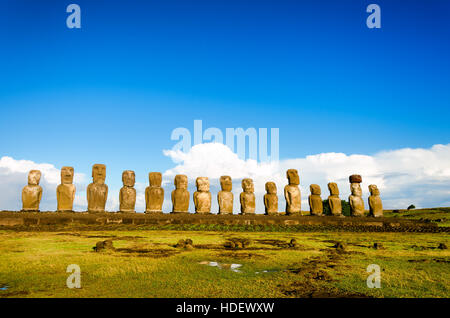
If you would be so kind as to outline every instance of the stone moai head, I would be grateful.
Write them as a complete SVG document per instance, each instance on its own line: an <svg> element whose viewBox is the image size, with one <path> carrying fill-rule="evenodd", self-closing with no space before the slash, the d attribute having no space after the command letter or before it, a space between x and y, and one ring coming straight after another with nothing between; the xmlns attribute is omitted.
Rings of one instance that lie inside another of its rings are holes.
<svg viewBox="0 0 450 318"><path fill-rule="evenodd" d="M294 185L299 185L299 178L298 171L295 169L288 169L286 173L288 180L289 184Z"/></svg>
<svg viewBox="0 0 450 318"><path fill-rule="evenodd" d="M310 191L312 195L321 195L321 189L319 185L315 184L311 184L310 187Z"/></svg>
<svg viewBox="0 0 450 318"><path fill-rule="evenodd" d="M277 188L275 183L273 182L267 182L265 185L266 192L269 194L277 194Z"/></svg>
<svg viewBox="0 0 450 318"><path fill-rule="evenodd" d="M359 183L351 183L351 194L355 196L362 196L362 190Z"/></svg>
<svg viewBox="0 0 450 318"><path fill-rule="evenodd" d="M150 186L155 187L161 187L162 181L162 174L159 172L150 172L149 175L149 182Z"/></svg>
<svg viewBox="0 0 450 318"><path fill-rule="evenodd" d="M122 181L124 186L130 187L134 187L135 183L135 172L130 170L124 170L122 174Z"/></svg>
<svg viewBox="0 0 450 318"><path fill-rule="evenodd" d="M92 173L93 181L94 183L103 184L105 183L106 175L106 166L103 164L95 164L92 169Z"/></svg>
<svg viewBox="0 0 450 318"><path fill-rule="evenodd" d="M328 184L328 188L330 192L330 195L339 195L339 189L336 183L332 182L331 182L329 183Z"/></svg>
<svg viewBox="0 0 450 318"><path fill-rule="evenodd" d="M380 194L380 192L376 185L372 184L368 186L370 194L374 196L379 196Z"/></svg>
<svg viewBox="0 0 450 318"><path fill-rule="evenodd" d="M39 185L41 177L41 172L38 170L31 170L28 175L28 185Z"/></svg>
<svg viewBox="0 0 450 318"><path fill-rule="evenodd" d="M220 183L222 191L228 191L226 192L232 191L232 180L230 176L221 176L220 179Z"/></svg>
<svg viewBox="0 0 450 318"><path fill-rule="evenodd" d="M209 192L210 186L209 179L206 177L198 177L196 180L197 191L202 192Z"/></svg>
<svg viewBox="0 0 450 318"><path fill-rule="evenodd" d="M74 173L74 168L72 167L62 167L61 170L61 184L71 184L73 183Z"/></svg>
<svg viewBox="0 0 450 318"><path fill-rule="evenodd" d="M349 177L349 181L351 184L351 191L352 195L357 196L362 196L362 190L360 186L361 181L362 183L362 179L361 175L354 174Z"/></svg>
<svg viewBox="0 0 450 318"><path fill-rule="evenodd" d="M254 187L253 180L249 178L244 178L242 181L242 187L244 191L245 192L249 193L253 193L254 191Z"/></svg>
<svg viewBox="0 0 450 318"><path fill-rule="evenodd" d="M176 175L174 181L174 182L176 189L187 189L188 185L188 179L186 175Z"/></svg>

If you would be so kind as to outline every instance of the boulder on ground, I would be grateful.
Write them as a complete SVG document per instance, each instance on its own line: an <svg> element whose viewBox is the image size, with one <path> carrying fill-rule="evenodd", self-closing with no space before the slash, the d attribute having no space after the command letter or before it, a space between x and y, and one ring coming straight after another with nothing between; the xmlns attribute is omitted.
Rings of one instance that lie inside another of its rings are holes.
<svg viewBox="0 0 450 318"><path fill-rule="evenodd" d="M342 251L346 249L346 247L345 243L341 242L336 242L336 245L335 243L334 248L338 249L336 250L340 250Z"/></svg>
<svg viewBox="0 0 450 318"><path fill-rule="evenodd" d="M441 250L447 249L447 247L445 243L440 243L438 247L438 249L443 249Z"/></svg>
<svg viewBox="0 0 450 318"><path fill-rule="evenodd" d="M95 247L93 247L93 250L97 252L99 252L107 249L112 250L114 250L115 249L113 245L113 241L111 240L104 240L106 241L101 241L97 242Z"/></svg>
<svg viewBox="0 0 450 318"><path fill-rule="evenodd" d="M290 244L289 242L289 247L297 247L299 246L295 238L291 239Z"/></svg>

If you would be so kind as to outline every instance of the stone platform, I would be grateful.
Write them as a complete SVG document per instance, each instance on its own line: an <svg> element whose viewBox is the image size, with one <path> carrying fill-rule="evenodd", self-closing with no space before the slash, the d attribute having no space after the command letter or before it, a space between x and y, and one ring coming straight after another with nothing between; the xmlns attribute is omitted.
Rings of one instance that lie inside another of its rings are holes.
<svg viewBox="0 0 450 318"><path fill-rule="evenodd" d="M426 223L405 219L394 218L352 217L317 216L290 216L282 215L272 216L259 214L253 215L220 215L214 214L202 215L189 213L185 214L157 213L153 214L133 213L115 213L111 212L99 213L73 212L69 213L53 212L19 212L1 211L0 216L0 229L34 230L43 231L62 230L66 228L73 228L94 230L98 229L105 230L125 227L129 229L138 228L143 229L147 228L163 227L169 225L196 225L251 226L269 226L292 227L299 231L331 230L350 231L415 232L448 232L449 228L442 228L433 223Z"/></svg>

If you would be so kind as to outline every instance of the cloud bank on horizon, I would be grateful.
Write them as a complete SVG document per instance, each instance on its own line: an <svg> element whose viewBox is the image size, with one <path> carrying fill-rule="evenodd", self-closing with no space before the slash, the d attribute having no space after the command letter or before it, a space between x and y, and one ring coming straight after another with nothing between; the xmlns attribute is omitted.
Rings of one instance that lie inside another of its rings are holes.
<svg viewBox="0 0 450 318"><path fill-rule="evenodd" d="M324 153L298 158L288 159L270 163L259 163L254 160L242 160L225 145L218 143L206 143L193 146L188 153L164 149L164 154L174 161L175 166L163 173L163 185L165 192L164 212L171 212L170 194L173 188L173 177L177 174L186 174L189 179L189 190L192 195L195 190L195 178L202 176L209 177L213 196L212 213L216 213L218 209L216 194L220 190L219 179L220 175L230 175L233 179L234 206L236 214L240 210L238 194L242 191L240 183L242 179L248 177L254 179L257 212L264 213L263 199L265 182L272 181L278 186L279 210L283 211L285 207L283 189L287 182L285 173L288 168L296 168L299 172L302 197L302 210L308 210L307 198L310 184L318 184L322 189L322 198L326 199L328 195L327 182L335 182L339 185L341 199L346 199L350 193L348 176L352 174L361 174L363 178L362 188L367 209L368 184L378 185L385 208L405 208L411 204L420 207L450 206L450 145L435 145L428 149L418 148L405 148L380 152L373 155L334 153ZM27 160L16 160L10 157L1 157L0 162L0 210L21 210L21 190L27 183L28 170L37 169L42 171L41 185L44 191L41 207L41 211L56 209L56 188L60 181L60 170L50 163L37 163ZM77 190L74 206L75 211L85 211L87 204L85 190L88 182L84 174L76 172L74 180ZM145 210L145 184L136 182L137 196L136 210L140 212ZM107 211L118 211L118 189L109 188ZM195 211L191 198L190 211Z"/></svg>

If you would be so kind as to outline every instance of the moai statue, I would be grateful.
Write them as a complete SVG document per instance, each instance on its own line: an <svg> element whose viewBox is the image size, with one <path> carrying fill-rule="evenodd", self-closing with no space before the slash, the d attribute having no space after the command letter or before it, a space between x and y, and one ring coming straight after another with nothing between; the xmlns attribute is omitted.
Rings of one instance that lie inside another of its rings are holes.
<svg viewBox="0 0 450 318"><path fill-rule="evenodd" d="M349 178L351 191L351 195L349 197L349 201L351 213L352 216L364 216L364 202L362 198L362 191L360 185L362 181L362 177L359 175L351 175Z"/></svg>
<svg viewBox="0 0 450 318"><path fill-rule="evenodd" d="M232 180L230 176L221 176L220 179L221 190L218 194L217 196L219 208L219 214L233 214L233 201L234 197L232 191L231 193L232 187Z"/></svg>
<svg viewBox="0 0 450 318"><path fill-rule="evenodd" d="M211 211L211 196L209 179L206 177L198 177L196 180L197 191L194 192L193 199L195 207L195 212L199 214L209 214Z"/></svg>
<svg viewBox="0 0 450 318"><path fill-rule="evenodd" d="M61 184L57 188L56 192L57 196L57 212L68 212L73 211L73 204L75 197L76 189L73 184L74 172L74 167L61 167Z"/></svg>
<svg viewBox="0 0 450 318"><path fill-rule="evenodd" d="M188 183L188 179L186 175L176 175L174 181L176 189L172 191L171 197L173 205L172 213L188 213L189 205L189 199L190 195L187 189Z"/></svg>
<svg viewBox="0 0 450 318"><path fill-rule="evenodd" d="M277 215L278 213L278 203L277 188L275 183L273 182L267 182L265 185L266 192L267 192L264 196L265 214L270 215Z"/></svg>
<svg viewBox="0 0 450 318"><path fill-rule="evenodd" d="M310 186L310 190L311 194L309 195L308 200L310 208L310 211L311 215L322 216L323 214L323 205L321 197L321 189L319 185L315 184L311 184Z"/></svg>
<svg viewBox="0 0 450 318"><path fill-rule="evenodd" d="M39 186L41 176L41 172L38 170L31 170L28 175L28 185L23 188L22 193L22 202L23 204L22 211L27 212L39 212L39 208L40 202L42 198L42 193L43 191L41 186Z"/></svg>
<svg viewBox="0 0 450 318"><path fill-rule="evenodd" d="M122 178L123 186L120 191L119 196L120 208L120 212L131 213L135 213L136 191L134 187L135 183L135 172L130 170L125 170L127 171L123 171Z"/></svg>
<svg viewBox="0 0 450 318"><path fill-rule="evenodd" d="M289 169L286 173L288 180L289 184L285 186L284 191L285 198L286 202L286 213L287 215L299 213L301 212L301 195L299 187L299 177L297 169Z"/></svg>
<svg viewBox="0 0 450 318"><path fill-rule="evenodd" d="M328 202L331 212L332 216L342 216L342 206L341 201L339 197L339 190L337 184L333 182L329 182L331 183L328 183L328 188L330 192L330 196L328 198Z"/></svg>
<svg viewBox="0 0 450 318"><path fill-rule="evenodd" d="M368 186L370 193L370 195L368 199L370 210L370 214L368 215L375 217L381 217L383 216L383 212L382 201L380 197L380 192L376 185L373 185L373 184Z"/></svg>
<svg viewBox="0 0 450 318"><path fill-rule="evenodd" d="M248 178L244 178L242 181L242 185L243 191L240 195L241 210L241 214L254 214L255 212L255 202L254 187L253 180Z"/></svg>
<svg viewBox="0 0 450 318"><path fill-rule="evenodd" d="M162 182L162 174L159 172L149 172L149 182L150 186L146 188L145 196L146 202L146 209L145 213L162 213L162 208L164 200L164 190L161 186Z"/></svg>
<svg viewBox="0 0 450 318"><path fill-rule="evenodd" d="M108 194L108 187L105 183L106 175L106 166L102 164L95 164L92 169L92 173L93 183L88 185L87 190L88 212L105 212L105 208Z"/></svg>

